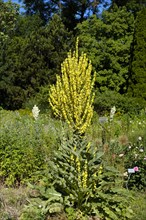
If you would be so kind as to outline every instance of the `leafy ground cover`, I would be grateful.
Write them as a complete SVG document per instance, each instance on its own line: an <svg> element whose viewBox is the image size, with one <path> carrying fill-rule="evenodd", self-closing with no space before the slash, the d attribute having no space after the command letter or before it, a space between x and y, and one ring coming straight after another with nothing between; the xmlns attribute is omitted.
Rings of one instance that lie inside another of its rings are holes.
<svg viewBox="0 0 146 220"><path fill-rule="evenodd" d="M12 188L5 188L7 187L1 185L0 190L0 219L5 220L19 220L20 215L25 205L28 204L30 191L31 190L26 187ZM146 218L146 211L145 207L146 201L146 196L144 193L138 192L133 191L134 200L132 204L132 206L134 210L134 218L133 216L132 220L145 220ZM48 218L48 220L62 220L73 219L73 217L75 214L72 210L72 213L70 210L70 214L68 219L67 217L68 216L64 213L57 214ZM71 217L72 215L72 219Z"/></svg>
<svg viewBox="0 0 146 220"><path fill-rule="evenodd" d="M0 219L6 220L9 219L13 220L50 219L70 220L83 219L109 219L114 220L118 218L122 219L145 220L146 216L145 206L146 200L145 192L146 186L146 114L144 110L138 115L123 115L117 112L110 121L110 113L105 114L104 124L95 112L91 125L86 133L86 140L73 138L73 135L65 123L51 117L49 113L41 114L41 112L36 121L30 110L8 111L0 110L0 122L1 126L0 135L0 179L1 183L0 192ZM130 210L133 210L133 215L126 211L131 200L131 205ZM127 170L135 168L135 173L129 174ZM128 200L128 205L124 199Z"/></svg>

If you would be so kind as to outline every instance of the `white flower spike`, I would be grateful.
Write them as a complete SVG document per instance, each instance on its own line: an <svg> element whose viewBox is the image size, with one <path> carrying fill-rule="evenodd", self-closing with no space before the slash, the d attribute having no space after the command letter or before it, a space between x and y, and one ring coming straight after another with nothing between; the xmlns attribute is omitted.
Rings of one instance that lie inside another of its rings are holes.
<svg viewBox="0 0 146 220"><path fill-rule="evenodd" d="M40 110L39 109L35 104L32 110L32 113L35 120L37 120L39 115Z"/></svg>
<svg viewBox="0 0 146 220"><path fill-rule="evenodd" d="M112 121L115 113L116 112L116 108L115 105L112 109L111 107L110 116L110 121Z"/></svg>

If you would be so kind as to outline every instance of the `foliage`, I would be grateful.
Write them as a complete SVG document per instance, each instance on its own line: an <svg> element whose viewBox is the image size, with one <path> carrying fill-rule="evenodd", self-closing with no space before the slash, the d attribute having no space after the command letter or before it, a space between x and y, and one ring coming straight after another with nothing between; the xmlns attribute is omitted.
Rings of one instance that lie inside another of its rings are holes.
<svg viewBox="0 0 146 220"><path fill-rule="evenodd" d="M133 216L132 220L140 220L138 219L142 220L145 220L146 216L146 211L145 207L146 197L145 193L141 193L138 191L133 191L133 195L135 199L132 204L132 205L134 212L134 218Z"/></svg>
<svg viewBox="0 0 146 220"><path fill-rule="evenodd" d="M2 50L4 54L0 58L2 60L2 64L0 67L0 94L1 104L4 108L9 109L18 109L22 107L23 103L31 97L34 97L36 93L38 93L41 86L44 86L54 82L54 74L60 72L60 67L61 63L64 59L66 54L70 47L70 41L71 35L64 27L59 17L60 16L55 15L52 19L49 24L44 27L41 27L41 23L37 16L32 17L28 22L28 18L18 19L17 34L13 38L9 39L5 45L5 50ZM31 22L31 25L28 23ZM25 30L27 27L27 31Z"/></svg>
<svg viewBox="0 0 146 220"><path fill-rule="evenodd" d="M144 148L146 142L145 142L138 140L137 143L132 144L134 145L129 145L129 151L126 153L125 158L125 168L131 168L138 167L138 171L133 174L130 175L127 184L128 188L135 188L141 190L142 190L146 188L146 177L145 179L146 173L146 156L145 158L146 151L145 146Z"/></svg>
<svg viewBox="0 0 146 220"><path fill-rule="evenodd" d="M125 163L125 169L136 167L138 167L138 172L135 173L129 177L128 183L128 187L131 188L135 188L141 190L145 190L146 186L146 177L145 179L146 173L146 138L145 125L146 127L145 112L141 110L141 114L137 118L135 115L134 119L130 120L130 123L129 130L132 130L131 134L129 134L129 144L125 153L124 159Z"/></svg>
<svg viewBox="0 0 146 220"><path fill-rule="evenodd" d="M110 145L105 145L106 153L107 154L105 160L109 160L114 166L118 168L119 167L121 174L125 180L124 187L128 189L135 189L140 190L142 191L146 189L146 181L145 177L146 173L146 159L145 155L146 151L144 145L145 147L145 141L143 140L139 141L138 138L136 143L131 143L127 136L125 135L117 137L117 140L111 140L109 144ZM137 167L138 171L136 169L136 172L131 174L132 173L128 173L128 169L134 169L132 168Z"/></svg>
<svg viewBox="0 0 146 220"><path fill-rule="evenodd" d="M33 175L31 180L36 182L34 198L27 199L28 202L21 215L21 219L45 219L46 216L50 219L61 219L62 212L57 215L56 212L50 213L50 207L54 207L57 201L57 211L64 209L67 217L62 217L69 219L75 220L80 216L81 219L98 216L102 219L116 219L112 212L121 219L126 219L124 211L130 204L129 191L123 190L122 185L126 186L128 177L123 177L128 168L139 167L139 172L132 174L128 183L128 188L144 189L145 168L144 159L142 164L142 158L145 154L145 111L138 115L121 115L117 111L112 122L105 125L106 131L106 142L103 146L101 140L102 128L98 121L98 116L93 118L92 123L92 133L88 128L86 133L88 141L82 137L74 135L69 131L63 130L66 133L62 135L61 129L62 125L54 119L50 119L46 116L40 114L37 122L39 132L43 127L47 133L42 135L43 141L46 141L46 145L54 147L54 152L50 152L50 147L45 154L49 152L48 160L45 156L45 163L49 164L49 168L44 168ZM24 132L23 123L29 134L30 129L26 123L26 118L28 124L34 123L31 115L30 111L22 110L15 112L1 110L1 121L2 127L1 132L3 143L9 142L9 146L19 146L18 139L18 131L19 133L19 141L22 140L24 147L29 155L26 143L28 138L29 146L34 143L37 147L37 141L33 141L34 131L31 137ZM145 219L145 213L140 211L140 207L133 200L132 207L136 219ZM49 193L52 189L59 196L58 200L47 193L47 189ZM14 166L12 157L9 156L10 162L8 163L7 171L11 166L10 161ZM22 174L22 179L21 183L28 181L27 177ZM85 171L88 171L88 175L89 181L85 181L86 179ZM142 205L145 205L145 200L141 198ZM92 188L95 180L96 184L96 189ZM120 204L120 209L124 212L120 214L118 210ZM139 154L137 160L135 160L135 154ZM87 188L83 188L84 183L87 183ZM86 169L86 158L89 163ZM104 155L98 153L104 150ZM80 182L82 187L77 187ZM24 163L24 157L20 161ZM41 145L41 149L44 150L43 145ZM88 155L86 151L89 146ZM140 152L143 146L144 151ZM96 170L96 177L93 175ZM88 144L92 141L93 145ZM139 137L143 138L140 141ZM123 156L118 156L123 153ZM1 175L1 180L4 178ZM18 120L20 124L18 127ZM42 143L41 138L39 142ZM60 138L62 140L60 145ZM18 128L15 133L16 127ZM57 136L59 139L56 141ZM13 175L13 170L11 169Z"/></svg>
<svg viewBox="0 0 146 220"><path fill-rule="evenodd" d="M10 188L4 187L1 183L0 190L0 219L3 220L14 220L19 219L19 217L25 204L27 204L27 199L29 199L29 190L27 187L21 186L17 188Z"/></svg>
<svg viewBox="0 0 146 220"><path fill-rule="evenodd" d="M15 219L14 220L22 218L24 210L25 209L26 211L26 206L23 205L28 205L28 201L30 201L29 195L30 197L30 194L32 199L32 194L35 194L32 188L31 189L27 187L10 188L5 188L5 187L1 185L0 192L1 190L0 217L0 218L4 220L11 219ZM134 215L132 219L133 220L145 220L146 216L145 203L146 201L145 194L138 191L133 191L132 194L134 198L132 202L132 208L134 211ZM66 215L63 213L55 214L48 216L47 220L77 220L77 219L81 220L80 215L81 217L81 212L70 207L71 208L66 208ZM29 218L31 215L30 213Z"/></svg>
<svg viewBox="0 0 146 220"><path fill-rule="evenodd" d="M107 11L103 12L101 20L94 16L93 16L88 19L80 24L77 25L77 34L81 40L80 47L82 51L86 52L93 65L93 68L97 71L96 78L96 86L100 92L108 89L116 91L121 93L126 92L127 82L129 75L129 65L131 49L131 44L133 39L134 27L134 18L131 12L127 12L125 8L119 8L115 7L111 12Z"/></svg>
<svg viewBox="0 0 146 220"><path fill-rule="evenodd" d="M146 73L145 69L146 61L146 29L145 25L146 21L146 8L144 9L138 13L136 21L135 30L134 48L134 52L132 66L132 73L131 86L129 90L131 90L132 95L136 97L141 97L144 99L146 99L146 85L145 87Z"/></svg>
<svg viewBox="0 0 146 220"><path fill-rule="evenodd" d="M122 95L114 91L108 90L102 93L96 90L95 95L94 105L94 109L99 115L103 115L110 111L111 108L115 105L118 112L123 113L121 114L126 114L126 113L130 115L139 114L141 110L145 108L146 104L145 100L139 97L131 97L125 94Z"/></svg>
<svg viewBox="0 0 146 220"><path fill-rule="evenodd" d="M33 96L26 100L27 101L23 103L23 108L26 109L24 108L28 109L32 109L35 104L37 104L37 107L38 105L42 113L46 113L47 111L47 114L50 109L50 106L48 101L49 97L49 88L47 84L47 86L43 86L39 88L39 92L34 95L36 96Z"/></svg>
<svg viewBox="0 0 146 220"><path fill-rule="evenodd" d="M66 57L67 52L72 46L76 32L80 39L80 49L85 52L92 62L93 68L97 72L96 77L96 90L99 90L100 92L112 90L116 91L121 94L126 93L130 82L132 91L128 92L127 99L133 95L140 98L140 93L144 99L144 94L139 87L143 87L143 83L141 79L142 70L137 74L138 69L143 69L137 65L142 65L143 59L139 60L141 48L140 44L144 39L144 27L142 36L137 36L142 32L140 28L145 19L140 19L140 12L135 23L133 13L139 10L143 4L140 0L116 1L111 1L112 7L102 13L99 18L97 14L100 7L109 4L111 3L106 0L96 1L45 1L23 1L27 9L25 14L19 14L19 5L11 2L5 2L1 0L0 3L0 53L0 94L1 106L6 109L19 109L25 104L26 100L32 99L39 93L40 88L50 84L55 83L55 74L60 74L60 65ZM113 6L115 2L119 6ZM133 41L133 34L136 39ZM65 27L68 26L69 30ZM144 47L141 49L144 51ZM95 14L95 16L90 15Z"/></svg>
<svg viewBox="0 0 146 220"><path fill-rule="evenodd" d="M94 95L92 92L95 77L93 75L93 80L91 77L92 66L85 54L79 56L78 51L78 39L76 45L76 49L73 54L69 51L68 56L62 64L61 68L62 72L62 76L57 76L57 80L56 85L52 85L50 88L50 92L49 101L52 108L56 116L60 117L60 118L65 120L72 128L81 133L84 133L86 129L89 125L93 114L93 109L92 105L94 97Z"/></svg>
<svg viewBox="0 0 146 220"><path fill-rule="evenodd" d="M45 77L39 76L37 72L41 71L40 66L44 67L43 61L42 57L38 57L38 47L36 47L36 43L38 44L34 38L34 33L30 32L30 26L25 35L26 36L21 36L20 33L24 27L23 27L25 22L25 26L27 22L24 18L24 23L22 25L22 19L17 18L17 23L18 21L17 28L17 34L7 40L4 45L3 52L2 56L0 58L2 62L0 69L0 97L2 106L8 109L16 109L21 108L23 102L26 98L33 94L38 88L39 82L43 83ZM32 22L35 26L36 29L40 25L36 25ZM33 69L35 64L35 70ZM23 30L24 35L25 30ZM20 32L18 29L19 26ZM39 70L38 68L39 65Z"/></svg>
<svg viewBox="0 0 146 220"><path fill-rule="evenodd" d="M120 187L121 183L119 182L118 173L114 168L107 166L107 164L102 163L102 159L103 153L98 151L98 149L90 145L90 143L87 144L84 138L74 134L72 137L64 138L60 147L55 153L53 161L50 161L49 165L50 167L50 174L48 187L53 184L53 187L62 195L64 208L66 208L69 217L73 211L74 213L73 209L80 211L81 217L83 217L79 219L86 219L85 216L95 216L99 217L103 219L118 219L120 216L124 219L128 219L131 217L132 211L129 206L127 200L128 192Z"/></svg>
<svg viewBox="0 0 146 220"><path fill-rule="evenodd" d="M8 65L6 59L6 55L7 45L12 37L15 35L15 31L17 26L18 12L18 5L10 1L8 2L4 2L1 0L0 1L0 96L1 104L4 108L5 107L3 104L3 97L7 96L6 97L5 99L8 101L9 97L6 95L6 91L7 87L12 79L10 75L10 77L8 81L7 79L7 75L4 74L5 72L4 64L5 66L5 63L8 69Z"/></svg>
<svg viewBox="0 0 146 220"><path fill-rule="evenodd" d="M18 11L18 5L0 0L0 106L0 122L1 126L0 135L0 182L7 186L14 186L16 191L12 193L10 188L0 189L0 219L31 219L57 219L84 220L98 218L105 220L128 219L132 218L142 220L146 218L145 207L145 197L135 190L144 191L146 188L146 161L145 104L145 87L143 79L145 75L144 70L145 58L145 8L137 14L143 4L140 0L117 1L111 1L112 6L99 17L95 16L89 17L92 13L97 15L100 2L110 2L108 1L52 1L25 1L27 8L26 14L20 15ZM48 98L49 85L55 82L56 72L60 90L54 93L54 98L58 93L59 100L63 100L63 110L67 110L67 115L63 111L62 118L71 124L75 130L79 130L82 135L69 129L61 131L62 125L67 127L66 123L51 118L45 106L49 107ZM26 195L22 197L17 194L17 186L28 183L28 180L35 185L29 199ZM92 112L94 75L91 81L91 64L83 53L88 55L96 72L95 109L100 115ZM63 62L69 49L70 49L76 32L80 39L79 47L82 51L82 55L78 57L78 46L74 54L70 52L67 59ZM40 113L36 121L32 116L31 108L35 105L39 106ZM116 112L112 121L109 116L110 108L116 105ZM23 106L28 106L31 110L23 109L13 112L2 109L17 109ZM137 171L133 174L128 173L126 169L136 167ZM106 116L106 122L102 124L98 116ZM84 75L79 81L79 73L88 73L87 79ZM79 93L74 89L76 85L80 85ZM60 75L60 65L62 61L62 77ZM132 200L131 189L132 193L136 200ZM26 204L21 214L22 205ZM86 123L93 126L84 127ZM61 90L64 96L59 97ZM75 84L71 77L77 80ZM67 31L66 26L73 32ZM80 71L75 72L78 66ZM76 29L73 28L79 23ZM58 15L53 13L57 11ZM117 3L118 7L113 4Z"/></svg>
<svg viewBox="0 0 146 220"><path fill-rule="evenodd" d="M130 113L124 115L119 112L116 112L112 122L110 120L110 116L107 111L106 114L107 122L103 124L99 124L99 117L94 114L94 116L91 128L87 131L88 140L93 142L95 147L98 147L98 149L104 149L105 153L105 157L104 160L109 161L109 163L121 170L120 171L121 175L125 176L125 181L124 186L130 189L135 188L141 190L145 190L146 186L145 172L146 168L146 162L145 155L146 151L145 147L146 143L145 135L146 137L145 129L146 125L145 114L146 114L144 109L137 114L128 114ZM128 168L138 167L139 171L132 174L128 177ZM102 142L104 138L104 143Z"/></svg>
<svg viewBox="0 0 146 220"><path fill-rule="evenodd" d="M135 16L136 16L138 11L139 11L143 8L145 7L145 3L143 1L139 0L122 0L124 1L116 0L112 0L112 7L115 3L118 7L121 7L126 6L127 10L132 12L134 15Z"/></svg>
<svg viewBox="0 0 146 220"><path fill-rule="evenodd" d="M31 199L30 203L24 208L24 212L23 210L21 217L20 215L20 220L34 220L32 219L41 220L45 220L47 215L53 213L61 212L63 208L63 200L61 194L57 192L52 188L50 189L45 189L47 188L42 186L40 187L36 187L37 190L38 188L38 193L39 193L36 198Z"/></svg>
<svg viewBox="0 0 146 220"><path fill-rule="evenodd" d="M100 0L97 2L93 0L83 0L85 1L77 0L73 0L69 1L65 0L60 1L48 0L47 1L43 0L39 1L31 0L23 0L24 5L25 3L26 10L26 14L32 15L33 14L39 14L39 15L46 24L55 13L59 14L65 25L68 29L73 30L77 23L81 22L92 14L94 13L94 14L98 12L100 7L104 7L104 5L105 1L107 5L107 2L104 0Z"/></svg>
<svg viewBox="0 0 146 220"><path fill-rule="evenodd" d="M45 27L43 32L41 33L40 34L40 39L42 35L44 40L43 46L44 45L42 53L44 54L45 64L50 71L49 80L50 83L54 83L55 82L56 74L60 74L61 64L64 60L67 54L67 53L72 47L73 38L74 38L71 31L68 31L68 29L66 29L59 15L55 14L50 21Z"/></svg>
<svg viewBox="0 0 146 220"><path fill-rule="evenodd" d="M48 161L51 156L52 149L57 147L58 142L57 138L59 133L60 126L58 122L53 122L44 116L39 116L38 120L34 121L30 111L21 110L14 112L1 110L0 115L1 113L0 124L1 122L0 139L0 178L3 183L7 185L19 185L20 183L24 183L28 181L37 182L42 175L41 173L46 167L46 161Z"/></svg>
<svg viewBox="0 0 146 220"><path fill-rule="evenodd" d="M17 26L15 27L16 33L15 31L15 36L20 36L24 38L28 36L31 36L29 35L33 32L36 32L36 30L43 26L42 21L39 16L40 15L34 15L30 16L28 15L26 16L22 15L24 16L19 15L17 19Z"/></svg>
<svg viewBox="0 0 146 220"><path fill-rule="evenodd" d="M101 0L100 0L97 2L93 0L83 0L85 1L80 0L76 0L68 2L67 0L62 0L60 6L60 11L62 19L65 25L68 29L73 30L76 26L79 22L80 23L89 17L90 17L91 14L94 14L98 12L101 3L105 1ZM103 6L104 8L104 5Z"/></svg>
<svg viewBox="0 0 146 220"><path fill-rule="evenodd" d="M51 6L53 6L55 5L52 5L52 1L51 0L51 4L50 4L43 0L39 1L29 0L19 0L24 3L26 12L26 14L30 16L38 14L40 17L44 24L48 21L49 18L51 18L51 14L54 12L56 12L55 8Z"/></svg>
<svg viewBox="0 0 146 220"><path fill-rule="evenodd" d="M0 0L0 40L1 44L5 42L9 37L13 36L14 32L15 34L15 29L17 24L18 10L18 5L9 1L9 2L4 3L2 0Z"/></svg>

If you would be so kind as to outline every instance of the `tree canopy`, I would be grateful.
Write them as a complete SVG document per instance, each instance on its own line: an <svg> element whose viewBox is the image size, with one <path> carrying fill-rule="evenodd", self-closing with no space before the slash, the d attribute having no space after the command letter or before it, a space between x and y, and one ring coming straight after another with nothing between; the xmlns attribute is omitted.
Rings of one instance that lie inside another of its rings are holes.
<svg viewBox="0 0 146 220"><path fill-rule="evenodd" d="M106 89L110 89L122 93L126 90L126 86L128 77L129 66L130 56L130 49L133 38L134 26L134 18L131 12L127 12L126 8L121 9L116 7L111 11L105 11L102 16L102 19L100 19L95 16L93 16L89 19L85 21L77 26L77 33L81 41L81 49L86 52L89 57L90 58L97 73L96 80L96 85L101 91L105 91Z"/></svg>
<svg viewBox="0 0 146 220"><path fill-rule="evenodd" d="M132 65L132 79L131 77L132 85L131 83L132 94L137 97L141 97L145 99L146 101L146 8L144 9L138 13L136 21L135 31L134 46L134 53Z"/></svg>
<svg viewBox="0 0 146 220"><path fill-rule="evenodd" d="M17 109L22 107L27 100L38 96L39 92L50 85L56 83L56 74L61 76L61 64L67 56L67 52L72 49L76 38L79 37L79 52L88 54L86 55L92 63L93 70L96 71L95 88L96 94L107 94L108 91L127 96L141 97L145 100L145 66L145 14L146 2L138 0L118 1L114 0L110 1L106 0L87 0L83 1L65 0L21 0L25 6L25 11L19 11L19 4L12 3L11 1L5 2L0 0L0 106L7 109Z"/></svg>
<svg viewBox="0 0 146 220"><path fill-rule="evenodd" d="M1 55L0 59L1 63L0 72L0 93L1 105L7 108L13 109L21 107L24 100L28 99L32 96L39 91L39 87L54 82L55 78L55 74L59 73L61 63L65 57L70 47L70 42L71 34L65 29L63 24L60 18L56 14L47 26L41 26L39 21L37 24L33 20L38 18L34 14L35 18L31 17L32 21L31 25L28 30L27 28L29 24L28 21L25 17L20 19L17 27L17 31L16 35L7 41L4 46L6 48L1 50Z"/></svg>
<svg viewBox="0 0 146 220"><path fill-rule="evenodd" d="M39 14L40 16L44 21L46 23L54 13L56 13L60 16L64 23L67 28L72 29L78 24L76 23L82 22L83 20L88 18L91 14L95 14L99 11L99 7L102 3L102 7L106 6L108 1L104 0L83 0L85 1L79 0L36 0L22 0L26 7L26 14L32 15L33 14Z"/></svg>

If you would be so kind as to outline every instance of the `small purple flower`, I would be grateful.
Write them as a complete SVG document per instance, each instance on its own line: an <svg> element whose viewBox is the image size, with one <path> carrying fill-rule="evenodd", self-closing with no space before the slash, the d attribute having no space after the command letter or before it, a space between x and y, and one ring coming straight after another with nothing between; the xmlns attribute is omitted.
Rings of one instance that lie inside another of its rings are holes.
<svg viewBox="0 0 146 220"><path fill-rule="evenodd" d="M144 160L146 160L146 157L144 157Z"/></svg>
<svg viewBox="0 0 146 220"><path fill-rule="evenodd" d="M137 166L133 168L135 172L139 171L139 168Z"/></svg>

